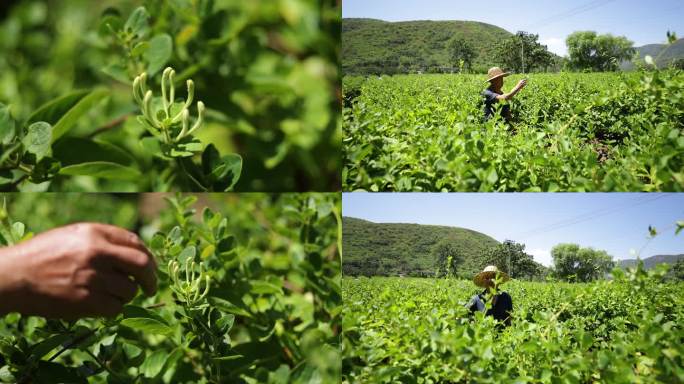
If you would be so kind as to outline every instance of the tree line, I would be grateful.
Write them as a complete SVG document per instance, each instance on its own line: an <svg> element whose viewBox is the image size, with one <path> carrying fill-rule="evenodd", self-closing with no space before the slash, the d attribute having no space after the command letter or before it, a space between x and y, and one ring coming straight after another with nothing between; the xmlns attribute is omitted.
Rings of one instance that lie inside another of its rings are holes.
<svg viewBox="0 0 684 384"><path fill-rule="evenodd" d="M513 71L518 73L559 71L561 70L602 72L619 70L622 62L630 60L639 62L633 42L623 36L615 36L611 34L599 34L594 31L577 31L567 37L568 57L560 57L550 52L547 46L540 43L538 34L520 31L515 34L499 41L495 48L494 53L487 61L508 71ZM416 57L409 57L399 54L371 62L359 64L355 71L368 74L425 73L483 73L488 69L483 66L474 64L478 58L477 48L463 37L454 37L446 43L449 63L440 63L435 58L423 59L420 55ZM676 40L676 35L668 31L668 44L673 44ZM675 66L684 64L675 61Z"/></svg>
<svg viewBox="0 0 684 384"><path fill-rule="evenodd" d="M525 252L525 245L511 240L506 240L501 243L484 251L479 258L479 262L482 266L493 265L513 278L524 280L542 280L549 278L572 282L588 282L605 278L616 265L613 257L603 250L599 250L570 243L557 244L551 251L553 262L552 267L548 268L534 261L533 257ZM433 247L432 254L434 261L433 271L414 271L409 269L400 271L400 275L419 277L451 277L471 279L474 272L463 266L466 258L453 241L446 239L439 242ZM386 274L381 261L373 258L360 261L344 261L343 266L344 274L353 276L360 275L370 276ZM684 259L680 259L670 270L668 278L678 280L684 280Z"/></svg>

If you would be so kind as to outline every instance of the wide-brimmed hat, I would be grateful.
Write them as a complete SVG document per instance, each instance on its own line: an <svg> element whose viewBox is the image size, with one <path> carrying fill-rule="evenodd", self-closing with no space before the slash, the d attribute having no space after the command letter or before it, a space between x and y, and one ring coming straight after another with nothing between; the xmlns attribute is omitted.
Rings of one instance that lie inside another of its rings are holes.
<svg viewBox="0 0 684 384"><path fill-rule="evenodd" d="M499 271L497 267L493 265L491 265L484 268L484 270L476 275L473 280L476 285L481 287L485 287L487 286L486 282L490 280L494 280L498 273L500 282L501 283L505 282L511 279L505 272Z"/></svg>
<svg viewBox="0 0 684 384"><path fill-rule="evenodd" d="M501 77L505 77L510 75L512 74L508 72L504 72L500 67L493 67L488 70L488 77L486 81L490 82L495 79Z"/></svg>

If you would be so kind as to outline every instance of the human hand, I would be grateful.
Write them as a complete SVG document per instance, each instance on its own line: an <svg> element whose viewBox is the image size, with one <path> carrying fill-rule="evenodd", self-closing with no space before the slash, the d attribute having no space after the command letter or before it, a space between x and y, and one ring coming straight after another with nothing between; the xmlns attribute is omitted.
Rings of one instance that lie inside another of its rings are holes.
<svg viewBox="0 0 684 384"><path fill-rule="evenodd" d="M526 86L527 84L527 79L521 79L517 84L515 88L518 90L520 90Z"/></svg>
<svg viewBox="0 0 684 384"><path fill-rule="evenodd" d="M54 229L40 234L29 240L11 247L0 249L0 313L16 311L26 315L38 315L51 318L75 319L87 316L101 316L112 317L121 312L123 306L136 295L139 284L147 295L156 293L156 263L137 235L124 229L109 225L93 223L78 223Z"/></svg>

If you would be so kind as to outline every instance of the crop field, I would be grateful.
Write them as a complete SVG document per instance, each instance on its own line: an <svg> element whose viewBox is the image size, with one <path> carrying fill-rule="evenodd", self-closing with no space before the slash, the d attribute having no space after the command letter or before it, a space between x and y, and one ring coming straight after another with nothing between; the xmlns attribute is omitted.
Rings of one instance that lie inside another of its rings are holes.
<svg viewBox="0 0 684 384"><path fill-rule="evenodd" d="M591 383L684 383L684 312L681 291L684 286L660 282L660 272L635 269L615 274L616 280L584 284L511 281L503 287L513 298L513 320L510 327L498 331L491 317L469 314L464 305L477 290L472 282L463 280L402 278L344 278L342 288L344 305L342 363L343 383Z"/></svg>
<svg viewBox="0 0 684 384"><path fill-rule="evenodd" d="M396 191L684 191L684 74L680 70L658 72L529 74L527 86L510 102L513 120L511 125L492 120L484 122L480 92L486 88L483 75L406 75L363 78L350 76L343 80L344 98L343 190ZM524 76L514 75L505 79L504 91L508 91Z"/></svg>

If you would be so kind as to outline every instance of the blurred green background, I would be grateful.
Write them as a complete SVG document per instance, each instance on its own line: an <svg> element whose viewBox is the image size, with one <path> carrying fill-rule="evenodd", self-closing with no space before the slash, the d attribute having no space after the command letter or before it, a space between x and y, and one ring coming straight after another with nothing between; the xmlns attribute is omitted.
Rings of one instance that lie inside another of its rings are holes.
<svg viewBox="0 0 684 384"><path fill-rule="evenodd" d="M160 33L169 34L173 40L173 53L167 64L179 71L178 85L187 78L194 79L196 100L202 100L210 110L208 125L196 133L202 142L215 144L221 153L238 153L244 158L242 175L235 189L241 191L336 191L340 189L341 145L341 83L339 70L341 14L341 0L156 0L134 1L45 0L11 1L3 0L0 12L0 102L9 105L13 116L21 122L41 105L73 90L103 86L112 91L112 95L84 117L70 134L103 139L130 150L134 156L145 157L139 136L144 132L135 119L137 111L132 99L130 82L136 74L127 72L128 81L114 70L126 56L102 22L102 16L119 14L124 21L136 6L144 5L152 18L150 36ZM83 191L96 189L107 190L107 186L97 186L93 180L76 177L59 186L60 190ZM125 119L123 123L110 127L109 122ZM115 190L127 190L126 186L117 185ZM184 86L177 91L184 96ZM152 81L158 83L160 74Z"/></svg>

